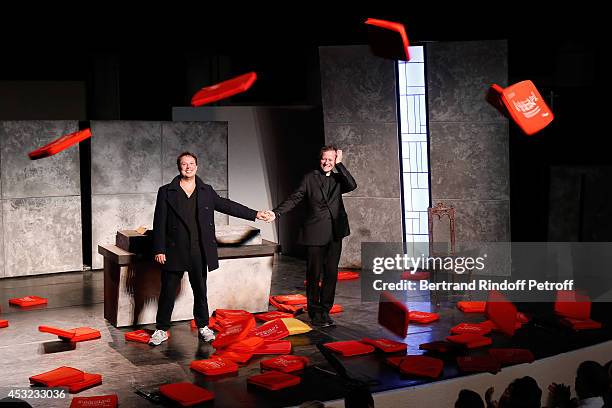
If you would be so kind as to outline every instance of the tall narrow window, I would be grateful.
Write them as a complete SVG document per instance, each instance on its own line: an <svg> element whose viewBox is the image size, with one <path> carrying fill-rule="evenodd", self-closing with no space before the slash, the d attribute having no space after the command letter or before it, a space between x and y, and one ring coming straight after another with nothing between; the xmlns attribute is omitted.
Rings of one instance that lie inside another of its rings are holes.
<svg viewBox="0 0 612 408"><path fill-rule="evenodd" d="M411 61L407 62L398 61L398 71L399 126L402 166L402 196L404 213L405 239L408 255L415 256L420 256L425 245L419 244L415 254L415 243L428 243L428 220L427 209L430 204L429 179L429 162L426 94L424 52L424 46L412 46L410 50Z"/></svg>

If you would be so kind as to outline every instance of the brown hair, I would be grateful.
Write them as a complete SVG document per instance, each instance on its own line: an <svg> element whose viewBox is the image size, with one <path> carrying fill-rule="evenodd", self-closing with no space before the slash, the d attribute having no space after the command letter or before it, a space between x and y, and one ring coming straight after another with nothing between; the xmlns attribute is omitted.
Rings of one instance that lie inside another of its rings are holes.
<svg viewBox="0 0 612 408"><path fill-rule="evenodd" d="M178 170L179 170L180 173L180 162L182 157L186 156L190 156L194 158L196 164L197 166L197 156L190 152L186 151L184 152L183 152L178 156L176 161Z"/></svg>
<svg viewBox="0 0 612 408"><path fill-rule="evenodd" d="M337 149L335 145L331 144L330 144L321 148L319 156L319 159L321 159L324 152L331 151L337 152L336 151Z"/></svg>

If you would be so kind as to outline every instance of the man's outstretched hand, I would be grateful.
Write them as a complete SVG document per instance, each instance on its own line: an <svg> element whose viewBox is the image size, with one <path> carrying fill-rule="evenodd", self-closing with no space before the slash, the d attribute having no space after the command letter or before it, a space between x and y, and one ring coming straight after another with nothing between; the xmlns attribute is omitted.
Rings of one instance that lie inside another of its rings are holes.
<svg viewBox="0 0 612 408"><path fill-rule="evenodd" d="M258 211L257 214L256 218L259 220L267 222L271 222L275 220L275 213L269 210L265 210L267 211Z"/></svg>

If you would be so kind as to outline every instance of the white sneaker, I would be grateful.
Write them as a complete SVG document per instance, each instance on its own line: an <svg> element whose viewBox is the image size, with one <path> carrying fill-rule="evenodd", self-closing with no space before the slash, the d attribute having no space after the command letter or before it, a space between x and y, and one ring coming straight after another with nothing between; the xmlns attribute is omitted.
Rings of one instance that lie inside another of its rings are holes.
<svg viewBox="0 0 612 408"><path fill-rule="evenodd" d="M148 343L150 345L157 346L168 339L169 337L167 331L161 330L155 330Z"/></svg>
<svg viewBox="0 0 612 408"><path fill-rule="evenodd" d="M207 327L203 327L198 329L199 338L207 342L209 342L215 340L215 335L213 331Z"/></svg>

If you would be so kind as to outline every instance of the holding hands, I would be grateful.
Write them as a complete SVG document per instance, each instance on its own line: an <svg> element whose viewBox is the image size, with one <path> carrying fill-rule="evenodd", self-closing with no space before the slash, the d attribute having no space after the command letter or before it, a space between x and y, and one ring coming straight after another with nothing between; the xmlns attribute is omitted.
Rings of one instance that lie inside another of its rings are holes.
<svg viewBox="0 0 612 408"><path fill-rule="evenodd" d="M274 221L276 217L273 211L269 210L265 210L267 211L258 211L257 214L256 218L259 220L264 221L269 223Z"/></svg>

